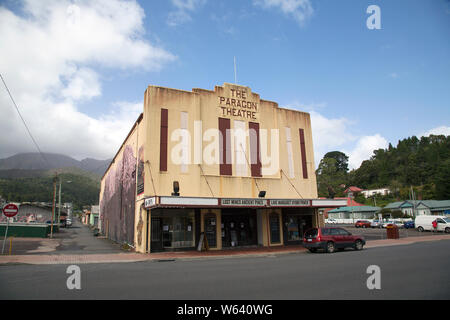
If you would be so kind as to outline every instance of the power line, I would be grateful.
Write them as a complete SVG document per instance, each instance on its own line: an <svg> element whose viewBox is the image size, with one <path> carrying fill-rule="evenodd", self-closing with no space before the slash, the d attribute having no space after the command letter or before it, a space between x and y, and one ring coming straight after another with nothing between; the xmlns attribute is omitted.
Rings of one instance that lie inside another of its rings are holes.
<svg viewBox="0 0 450 320"><path fill-rule="evenodd" d="M38 150L40 154L44 160L49 166L50 164L48 160L47 160L42 152L39 147L36 141L33 136L20 112L18 107L14 99L13 98L11 93L2 75L0 73L0 77L16 109L24 125L34 144Z"/></svg>

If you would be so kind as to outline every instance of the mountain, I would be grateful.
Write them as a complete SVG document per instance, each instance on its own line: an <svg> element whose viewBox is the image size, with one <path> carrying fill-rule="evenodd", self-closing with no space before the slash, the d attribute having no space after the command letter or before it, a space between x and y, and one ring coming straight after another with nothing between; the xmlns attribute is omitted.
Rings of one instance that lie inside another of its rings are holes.
<svg viewBox="0 0 450 320"><path fill-rule="evenodd" d="M62 188L62 202L73 202L75 210L79 210L85 205L98 204L98 200L100 188L100 180L103 174L106 170L111 160L99 160L87 158L80 161L64 155L46 153L42 155L38 153L24 153L0 160L0 196L7 201L20 202L52 202L53 198L53 181L56 171L61 180ZM59 178L57 184L59 187Z"/></svg>
<svg viewBox="0 0 450 320"><path fill-rule="evenodd" d="M6 172L1 172L5 170L15 170L10 172L11 177L21 177L16 175L24 174L24 177L40 175L44 171L65 168L77 168L97 175L102 176L112 159L106 160L99 160L88 158L79 161L68 156L59 154L45 153L42 155L38 153L22 153L4 159L0 159L0 172L0 176L4 176Z"/></svg>

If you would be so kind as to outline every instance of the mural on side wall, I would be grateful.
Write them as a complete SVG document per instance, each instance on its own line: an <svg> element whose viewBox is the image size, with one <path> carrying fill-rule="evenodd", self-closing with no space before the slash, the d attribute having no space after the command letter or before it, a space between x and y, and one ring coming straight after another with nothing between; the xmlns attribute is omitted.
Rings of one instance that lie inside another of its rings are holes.
<svg viewBox="0 0 450 320"><path fill-rule="evenodd" d="M122 157L116 164L115 169L111 169L108 173L105 179L103 196L100 203L101 211L101 220L103 228L103 233L107 234L110 239L120 243L126 242L133 245L134 239L135 203L136 187L136 159L131 146L127 145L124 150Z"/></svg>

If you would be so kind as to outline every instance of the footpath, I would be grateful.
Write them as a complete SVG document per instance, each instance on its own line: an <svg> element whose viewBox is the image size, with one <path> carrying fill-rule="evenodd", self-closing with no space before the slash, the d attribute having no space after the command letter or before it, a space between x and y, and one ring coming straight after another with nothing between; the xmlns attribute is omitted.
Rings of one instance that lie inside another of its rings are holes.
<svg viewBox="0 0 450 320"><path fill-rule="evenodd" d="M220 259L242 257L275 256L285 254L305 253L307 251L302 245L296 246L264 247L210 251L195 251L169 252L145 254L137 253L115 253L93 254L45 254L23 255L6 255L0 256L0 265L17 264L32 264L36 265L49 264L77 264L100 263L118 263L133 262L156 261L186 260L199 259ZM445 240L450 240L450 236L446 234L437 235L392 239L374 240L368 241L363 249L391 246L405 245L422 242Z"/></svg>

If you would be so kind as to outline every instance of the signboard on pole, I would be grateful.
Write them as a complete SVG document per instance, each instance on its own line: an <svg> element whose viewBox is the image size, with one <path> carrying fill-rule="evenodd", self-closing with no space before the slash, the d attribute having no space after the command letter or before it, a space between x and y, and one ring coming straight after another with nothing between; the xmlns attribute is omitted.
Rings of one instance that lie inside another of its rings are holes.
<svg viewBox="0 0 450 320"><path fill-rule="evenodd" d="M6 217L10 218L16 216L18 212L18 207L14 204L6 204L3 209L3 213Z"/></svg>
<svg viewBox="0 0 450 320"><path fill-rule="evenodd" d="M5 235L3 243L2 252L2 256L4 252L5 242L6 244L7 235L9 224L9 218L14 217L18 212L18 207L14 204L8 204L3 207L3 214L8 218L7 221L7 226L5 231Z"/></svg>

